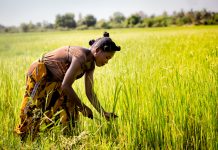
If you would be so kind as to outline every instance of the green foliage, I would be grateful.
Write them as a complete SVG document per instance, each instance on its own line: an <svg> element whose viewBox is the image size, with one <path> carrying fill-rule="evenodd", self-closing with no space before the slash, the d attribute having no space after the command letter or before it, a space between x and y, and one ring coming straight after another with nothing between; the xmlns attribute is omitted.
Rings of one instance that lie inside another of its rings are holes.
<svg viewBox="0 0 218 150"><path fill-rule="evenodd" d="M125 16L120 12L117 12L113 13L113 14L110 18L110 20L106 23L109 24L105 26L104 24L104 28L121 28L125 27L125 23L126 25L125 20L126 19Z"/></svg>
<svg viewBox="0 0 218 150"><path fill-rule="evenodd" d="M128 19L127 17L126 23L127 27L134 27L136 25L141 23L141 16L138 15L138 14L135 14L131 15Z"/></svg>
<svg viewBox="0 0 218 150"><path fill-rule="evenodd" d="M116 120L108 122L97 113L86 98L83 79L76 81L73 86L76 92L83 102L89 106L94 112L94 119L91 120L80 115L80 120L75 128L64 134L60 125L56 125L52 130L41 132L39 138L33 142L29 141L22 143L19 138L12 132L19 121L19 111L25 88L25 73L30 64L46 52L64 45L79 45L87 48L89 39L97 38L102 35L103 30L70 31L60 32L0 34L0 117L1 121L0 126L0 145L1 149L216 149L218 145L217 136L217 124L218 70L218 26L199 26L197 27L179 27L157 28L129 29L112 29L108 30L114 41L122 47L121 51L116 53L113 59L105 66L101 68L96 67L94 78L94 87L98 97L103 107L110 112L114 111L118 116Z"/></svg>
<svg viewBox="0 0 218 150"><path fill-rule="evenodd" d="M69 28L75 28L76 26L76 22L74 18L74 14L70 13L66 13L65 15L57 15L56 18L55 23L56 27Z"/></svg>
<svg viewBox="0 0 218 150"><path fill-rule="evenodd" d="M81 24L87 26L88 27L95 26L97 20L96 19L93 15L88 15L84 17L84 20L83 18Z"/></svg>
<svg viewBox="0 0 218 150"><path fill-rule="evenodd" d="M178 26L195 25L217 25L218 21L217 12L210 12L205 9L199 11L194 11L192 10L185 12L182 10L177 12L173 12L173 15L168 15L166 11L161 15L158 16L152 15L149 17L142 11L133 14L126 18L121 12L116 12L110 17L108 21L103 19L98 20L92 15L86 15L84 18L80 13L77 23L74 18L74 14L70 13L63 15L57 14L54 24L46 22L33 24L34 23L23 23L18 27L13 26L9 27L5 27L0 24L0 33L5 32L13 33L16 32L34 32L32 31L41 32L54 30L58 30L65 31L71 29L85 30L90 29L99 29L122 28L130 28L135 27L133 28L156 27Z"/></svg>
<svg viewBox="0 0 218 150"><path fill-rule="evenodd" d="M29 30L28 24L22 23L20 26L21 30L24 32L28 32Z"/></svg>
<svg viewBox="0 0 218 150"><path fill-rule="evenodd" d="M125 16L120 12L116 12L110 17L110 21L113 22L120 24L121 23L125 21Z"/></svg>
<svg viewBox="0 0 218 150"><path fill-rule="evenodd" d="M96 25L96 28L101 29L108 29L112 27L108 24L110 23L106 21L102 19L103 20L99 20Z"/></svg>

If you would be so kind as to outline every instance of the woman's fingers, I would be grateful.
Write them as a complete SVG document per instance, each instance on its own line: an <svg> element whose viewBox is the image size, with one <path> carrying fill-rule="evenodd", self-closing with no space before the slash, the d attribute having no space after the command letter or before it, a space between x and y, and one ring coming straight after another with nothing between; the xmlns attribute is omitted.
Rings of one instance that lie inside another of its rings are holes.
<svg viewBox="0 0 218 150"><path fill-rule="evenodd" d="M88 118L93 119L93 114L89 114L88 117Z"/></svg>
<svg viewBox="0 0 218 150"><path fill-rule="evenodd" d="M107 121L108 119L108 121L113 118L117 118L118 116L116 114L112 113L105 113L105 117Z"/></svg>
<svg viewBox="0 0 218 150"><path fill-rule="evenodd" d="M93 119L93 114L90 108L87 107L86 106L82 112L82 114L86 117L87 117L91 119Z"/></svg>
<svg viewBox="0 0 218 150"><path fill-rule="evenodd" d="M114 118L117 118L118 116L116 114L112 113Z"/></svg>

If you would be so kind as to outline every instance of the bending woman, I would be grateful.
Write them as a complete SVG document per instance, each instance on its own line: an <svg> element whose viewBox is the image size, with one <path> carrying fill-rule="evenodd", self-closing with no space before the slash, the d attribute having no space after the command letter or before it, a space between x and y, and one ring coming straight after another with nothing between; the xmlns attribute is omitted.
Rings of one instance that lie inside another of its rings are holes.
<svg viewBox="0 0 218 150"><path fill-rule="evenodd" d="M103 37L90 41L89 44L92 48L88 49L76 46L67 46L57 49L46 54L39 60L34 62L30 67L27 74L25 95L21 105L21 111L20 115L21 123L15 128L16 133L20 135L22 139L26 137L30 133L33 140L39 131L41 122L49 124L55 119L60 119L61 123L66 127L70 122L74 122L78 119L79 111L86 117L93 118L93 114L90 108L85 105L79 98L72 87L73 82L80 78L85 74L85 85L86 95L91 103L98 112L108 120L111 118L116 118L116 115L105 111L100 104L93 90L93 75L95 66L101 67L108 63L108 62L114 55L116 51L120 51L120 47L115 44L109 36L109 33L105 32Z"/></svg>

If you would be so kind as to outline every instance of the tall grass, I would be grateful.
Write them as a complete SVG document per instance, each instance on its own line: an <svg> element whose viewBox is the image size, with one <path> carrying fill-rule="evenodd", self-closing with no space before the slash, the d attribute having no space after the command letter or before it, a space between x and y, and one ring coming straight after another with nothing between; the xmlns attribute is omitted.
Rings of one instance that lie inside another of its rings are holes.
<svg viewBox="0 0 218 150"><path fill-rule="evenodd" d="M116 112L119 117L116 120L108 122L98 114L90 104L85 96L83 78L77 81L73 86L79 96L87 105L91 107L94 113L94 119L92 120L81 116L76 128L72 130L69 136L63 135L58 125L51 131L40 133L40 138L33 142L29 141L25 143L21 143L19 138L13 132L14 127L19 121L19 109L25 87L25 73L31 63L47 51L66 45L76 45L87 47L89 39L98 38L104 30L77 31L44 33L8 34L0 34L0 117L1 121L0 126L0 147L4 149L18 149L22 148L29 149L126 149L214 149L218 148L218 75L218 26L208 26L206 27L193 27L169 28L108 30L114 40L122 47L121 51L116 53L115 57L104 68L96 68L94 77L95 85L95 90L100 100L102 105L107 111Z"/></svg>

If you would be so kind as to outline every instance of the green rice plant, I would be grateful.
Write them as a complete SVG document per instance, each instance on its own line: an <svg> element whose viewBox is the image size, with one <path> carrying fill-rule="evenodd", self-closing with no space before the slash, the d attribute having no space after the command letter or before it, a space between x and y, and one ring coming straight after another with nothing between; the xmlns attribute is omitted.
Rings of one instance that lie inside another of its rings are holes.
<svg viewBox="0 0 218 150"><path fill-rule="evenodd" d="M72 130L66 135L61 127L58 123L51 130L45 131L41 131L38 139L33 142L29 140L23 144L13 131L19 120L19 110L25 88L25 74L30 64L46 52L65 45L76 45L87 47L89 39L98 38L103 32L103 30L93 30L37 33L26 33L0 34L0 119L2 120L0 124L0 148L3 149L115 149L217 149L218 145L218 100L218 26L200 26L198 27L180 27L137 29L118 29L108 30L113 40L121 46L121 51L116 53L113 59L104 67L100 68L96 68L94 75L94 88L99 99L103 107L110 112L114 112L119 116L116 120L108 122L98 114L91 105L85 95L84 83L84 79L77 80L73 86L76 92L83 102L87 104L94 112L94 119L92 120L84 117L80 114L80 119Z"/></svg>

